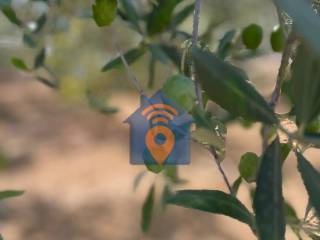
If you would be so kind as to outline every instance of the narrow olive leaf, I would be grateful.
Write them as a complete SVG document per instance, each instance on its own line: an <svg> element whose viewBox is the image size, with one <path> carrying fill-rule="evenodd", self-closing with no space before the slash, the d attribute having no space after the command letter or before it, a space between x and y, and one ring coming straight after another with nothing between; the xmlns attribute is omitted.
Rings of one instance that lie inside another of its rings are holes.
<svg viewBox="0 0 320 240"><path fill-rule="evenodd" d="M292 76L291 78L292 94L298 125L306 125L314 120L320 112L320 61L319 56L315 54L313 50L309 48L306 44L301 44L298 49L297 54L294 61L292 65Z"/></svg>
<svg viewBox="0 0 320 240"><path fill-rule="evenodd" d="M309 196L310 201L312 205L315 209L318 216L319 218L320 216L320 197L319 199L320 193L320 173L306 160L302 154L298 153L297 154L298 164L298 168L300 172L305 186Z"/></svg>
<svg viewBox="0 0 320 240"><path fill-rule="evenodd" d="M128 64L132 64L133 63L137 60L144 55L145 51L146 50L142 47L138 48L135 48L130 50L125 53L124 52L124 57L128 63ZM114 68L118 68L118 67L122 66L122 62L120 57L117 57L109 62L102 68L102 72L105 72L110 70Z"/></svg>
<svg viewBox="0 0 320 240"><path fill-rule="evenodd" d="M284 163L288 156L291 150L291 146L289 144L281 143L280 146L280 157L282 164Z"/></svg>
<svg viewBox="0 0 320 240"><path fill-rule="evenodd" d="M249 225L252 228L254 228L254 222L252 214L249 211L239 200L231 195L225 193L220 191L214 190L182 190L177 192L167 199L167 203L187 208L195 209L203 211L212 213L225 215L238 220Z"/></svg>
<svg viewBox="0 0 320 240"><path fill-rule="evenodd" d="M153 164L145 164L146 167L149 171L154 173L157 174L161 172L163 172L161 171L165 168L164 167L163 165Z"/></svg>
<svg viewBox="0 0 320 240"><path fill-rule="evenodd" d="M24 191L8 190L4 191L0 191L0 200L3 200L9 198L18 197L24 194Z"/></svg>
<svg viewBox="0 0 320 240"><path fill-rule="evenodd" d="M155 34L160 33L167 29L167 28L170 24L172 15L174 10L176 6L181 0L161 0L163 1L159 1L158 5L153 7L152 11L149 15L147 19L147 30L150 35L154 35Z"/></svg>
<svg viewBox="0 0 320 240"><path fill-rule="evenodd" d="M152 214L154 203L155 187L156 186L152 185L145 200L143 204L142 211L141 227L143 231L143 232L147 232L149 230L152 218Z"/></svg>
<svg viewBox="0 0 320 240"><path fill-rule="evenodd" d="M5 5L4 6L0 6L0 8L2 12L10 22L20 27L23 25L22 21L18 18L15 12L11 6Z"/></svg>
<svg viewBox="0 0 320 240"><path fill-rule="evenodd" d="M228 54L229 51L232 45L232 42L236 34L236 32L235 30L231 30L227 32L226 32L224 36L220 39L217 51L218 58L219 56L221 59L225 59Z"/></svg>
<svg viewBox="0 0 320 240"><path fill-rule="evenodd" d="M35 79L42 83L48 87L53 89L57 89L58 88L58 84L52 81L40 76L36 76L35 78L37 78Z"/></svg>
<svg viewBox="0 0 320 240"><path fill-rule="evenodd" d="M241 176L237 178L232 185L232 188L234 196L238 195L237 194L239 189L242 182L242 178Z"/></svg>
<svg viewBox="0 0 320 240"><path fill-rule="evenodd" d="M46 53L46 49L44 48L42 48L35 58L34 65L34 69L38 69L38 68L43 66L45 61Z"/></svg>
<svg viewBox="0 0 320 240"><path fill-rule="evenodd" d="M175 15L173 17L171 21L171 28L173 28L173 29L180 25L182 23L193 13L195 5L194 3L193 3L186 6Z"/></svg>
<svg viewBox="0 0 320 240"><path fill-rule="evenodd" d="M283 240L285 233L285 222L283 208L282 181L282 173L281 175L282 163L280 157L280 145L278 137L265 151L262 157L260 167L257 178L257 185L253 205L256 215L256 221L259 239L264 240Z"/></svg>
<svg viewBox="0 0 320 240"><path fill-rule="evenodd" d="M314 50L316 50L319 55L320 53L320 47L319 43L320 35L320 24L319 17L315 14L310 6L309 1L293 0L275 0L276 5L282 10L288 14L292 19L294 23L294 30L310 44Z"/></svg>
<svg viewBox="0 0 320 240"><path fill-rule="evenodd" d="M93 17L93 18L98 26L101 27L110 25L113 21L116 16L117 10L117 0L97 0L94 2L96 3L92 5Z"/></svg>
<svg viewBox="0 0 320 240"><path fill-rule="evenodd" d="M159 45L155 44L150 44L148 47L153 57L161 62L161 63L166 64L170 61L169 57L168 56Z"/></svg>
<svg viewBox="0 0 320 240"><path fill-rule="evenodd" d="M121 3L126 15L128 19L134 27L138 32L142 33L142 31L139 25L139 18L140 18L136 10L132 0L120 0Z"/></svg>
<svg viewBox="0 0 320 240"><path fill-rule="evenodd" d="M175 103L182 109L188 112L192 109L195 104L196 98L195 88L194 81L193 81L189 78L183 75L179 74L178 74L169 78L165 83L162 90L165 96L165 97L169 99Z"/></svg>
<svg viewBox="0 0 320 240"><path fill-rule="evenodd" d="M202 86L209 98L227 110L232 114L243 117L247 120L256 121L260 121L269 124L277 123L277 119L273 111L269 105L250 83L246 80L241 72L231 65L224 62L213 54L209 52L194 48L192 52L195 65L196 72Z"/></svg>
<svg viewBox="0 0 320 240"><path fill-rule="evenodd" d="M27 66L24 61L25 60L23 60L19 58L13 58L12 57L11 62L17 69L25 71L29 70Z"/></svg>
<svg viewBox="0 0 320 240"><path fill-rule="evenodd" d="M249 152L243 155L240 160L239 167L240 176L244 179L249 183L254 182L256 179L256 177L260 162L260 159L255 153Z"/></svg>
<svg viewBox="0 0 320 240"><path fill-rule="evenodd" d="M46 14L42 14L37 20L36 23L36 27L34 31L32 32L34 33L38 33L42 30L45 25L47 21L47 17Z"/></svg>
<svg viewBox="0 0 320 240"><path fill-rule="evenodd" d="M103 114L113 114L119 111L118 110L118 109L114 107L110 106L108 106L106 102L100 99L96 98L90 90L87 90L86 92L86 96L88 104L90 107L98 111Z"/></svg>

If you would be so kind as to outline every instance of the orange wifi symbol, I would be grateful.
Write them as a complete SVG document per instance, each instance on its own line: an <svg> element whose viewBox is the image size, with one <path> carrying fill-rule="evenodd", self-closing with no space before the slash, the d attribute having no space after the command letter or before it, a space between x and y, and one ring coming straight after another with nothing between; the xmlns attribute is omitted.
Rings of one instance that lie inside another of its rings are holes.
<svg viewBox="0 0 320 240"><path fill-rule="evenodd" d="M163 164L169 155L172 151L175 143L175 136L171 130L166 126L160 125L156 125L159 121L167 125L169 124L169 120L173 120L174 116L178 116L178 111L170 105L164 104L153 104L143 110L141 114L146 117L148 121L157 126L155 126L148 130L145 137L145 142L147 147L155 161L159 164ZM160 136L164 137L164 141L162 143L158 143L156 139Z"/></svg>

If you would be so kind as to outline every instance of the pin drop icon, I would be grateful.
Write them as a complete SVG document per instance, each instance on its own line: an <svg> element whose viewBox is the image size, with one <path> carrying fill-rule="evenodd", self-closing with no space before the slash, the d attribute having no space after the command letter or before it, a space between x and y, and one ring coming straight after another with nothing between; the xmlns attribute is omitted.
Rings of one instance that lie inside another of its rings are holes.
<svg viewBox="0 0 320 240"><path fill-rule="evenodd" d="M170 119L173 121L174 115L178 115L177 110L171 106L164 104L153 104L143 110L142 115L146 116L147 120L151 122L151 127L147 132L145 136L145 142L146 146L153 158L155 162L159 164L163 164L166 160L172 151L174 147L175 143L175 136L171 129L168 127Z"/></svg>

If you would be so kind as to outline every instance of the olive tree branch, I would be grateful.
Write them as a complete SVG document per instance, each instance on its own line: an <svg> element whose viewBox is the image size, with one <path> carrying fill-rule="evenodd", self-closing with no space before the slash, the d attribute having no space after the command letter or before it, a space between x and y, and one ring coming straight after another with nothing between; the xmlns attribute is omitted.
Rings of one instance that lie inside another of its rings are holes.
<svg viewBox="0 0 320 240"><path fill-rule="evenodd" d="M201 4L202 0L195 0L195 7L193 19L193 25L192 42L191 46L196 48L198 41L199 30L200 14ZM214 159L219 171L222 176L225 183L228 189L231 194L234 194L234 191L233 191L230 183L224 170L221 165L220 161L218 159L218 155L216 150L214 147L210 146L208 149ZM192 62L191 67L191 77L193 81L194 79L196 93L198 104L202 109L204 108L202 96L202 92L201 87L197 78L194 67L194 65Z"/></svg>

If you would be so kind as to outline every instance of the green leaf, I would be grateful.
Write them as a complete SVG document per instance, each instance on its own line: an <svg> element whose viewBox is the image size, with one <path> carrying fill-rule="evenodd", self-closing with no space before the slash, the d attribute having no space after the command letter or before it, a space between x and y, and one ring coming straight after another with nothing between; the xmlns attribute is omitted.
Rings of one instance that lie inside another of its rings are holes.
<svg viewBox="0 0 320 240"><path fill-rule="evenodd" d="M8 190L4 191L0 191L0 200L3 200L9 198L18 197L24 194L24 191Z"/></svg>
<svg viewBox="0 0 320 240"><path fill-rule="evenodd" d="M298 164L298 168L301 174L304 184L309 196L310 201L312 205L315 209L318 216L319 218L320 216L320 197L319 199L320 193L320 173L306 160L302 154L298 153L297 154Z"/></svg>
<svg viewBox="0 0 320 240"><path fill-rule="evenodd" d="M139 25L139 18L140 18L136 10L132 0L120 0L121 3L128 18L128 19L138 32L142 33L142 31Z"/></svg>
<svg viewBox="0 0 320 240"><path fill-rule="evenodd" d="M175 166L165 166L164 170L164 174L171 183L176 184L182 184L187 182L186 180L179 178L178 172L178 168Z"/></svg>
<svg viewBox="0 0 320 240"><path fill-rule="evenodd" d="M164 85L163 90L162 90L165 96L165 97L169 99L175 103L182 109L187 112L191 110L193 107L195 103L196 99L195 86L193 81L189 78L183 75L179 74L173 76L168 79Z"/></svg>
<svg viewBox="0 0 320 240"><path fill-rule="evenodd" d="M143 231L143 232L147 232L149 230L151 222L152 216L152 212L154 204L154 203L155 186L153 185L152 185L145 200L143 204L142 211L141 227Z"/></svg>
<svg viewBox="0 0 320 240"><path fill-rule="evenodd" d="M45 25L47 21L47 17L46 14L42 14L37 20L36 23L36 27L34 31L32 32L34 33L38 33L42 30Z"/></svg>
<svg viewBox="0 0 320 240"><path fill-rule="evenodd" d="M180 66L182 55L181 53L176 47L162 44L160 46L162 49L175 65L178 69Z"/></svg>
<svg viewBox="0 0 320 240"><path fill-rule="evenodd" d="M104 114L112 114L118 112L118 109L114 107L108 106L105 101L104 101L100 99L96 98L90 90L87 90L86 95L88 103L89 106L94 109L99 111L100 112Z"/></svg>
<svg viewBox="0 0 320 240"><path fill-rule="evenodd" d="M167 55L163 50L161 47L161 46L155 44L151 44L148 46L151 53L153 57L154 58L160 61L161 63L166 64L170 61L169 57Z"/></svg>
<svg viewBox="0 0 320 240"><path fill-rule="evenodd" d="M27 71L28 69L27 65L25 64L24 60L23 60L19 58L13 58L12 57L11 62L14 66L20 70Z"/></svg>
<svg viewBox="0 0 320 240"><path fill-rule="evenodd" d="M239 170L241 177L247 181L249 183L254 182L256 179L256 177L258 169L260 163L260 159L255 153L249 152L247 153L245 153L241 158L239 165Z"/></svg>
<svg viewBox="0 0 320 240"><path fill-rule="evenodd" d="M20 27L21 27L23 23L21 21L17 16L15 12L11 6L7 5L0 5L1 10L2 12L10 22Z"/></svg>
<svg viewBox="0 0 320 240"><path fill-rule="evenodd" d="M172 15L174 10L176 6L181 0L161 0L157 6L154 6L152 11L149 15L147 21L147 30L150 36L158 33L160 33L167 29L167 28L170 24Z"/></svg>
<svg viewBox="0 0 320 240"><path fill-rule="evenodd" d="M58 87L58 83L51 81L45 78L40 76L36 76L35 78L40 82L47 86L48 87L53 89L57 89Z"/></svg>
<svg viewBox="0 0 320 240"><path fill-rule="evenodd" d="M35 58L34 65L34 69L38 69L38 68L43 66L45 61L46 53L46 49L44 48L42 48Z"/></svg>
<svg viewBox="0 0 320 240"><path fill-rule="evenodd" d="M161 173L164 168L164 166L163 165L153 164L145 164L146 168L150 171L156 174Z"/></svg>
<svg viewBox="0 0 320 240"><path fill-rule="evenodd" d="M194 121L196 125L196 129L192 133L192 138L198 142L205 145L209 145L217 149L223 149L225 146L225 141L224 136L226 135L227 131L226 127L220 121L209 114L200 108L201 107L196 106L193 110L192 113Z"/></svg>
<svg viewBox="0 0 320 240"><path fill-rule="evenodd" d="M247 49L255 50L258 48L262 41L263 37L263 29L258 25L256 24L252 24L243 29L242 34L242 40Z"/></svg>
<svg viewBox="0 0 320 240"><path fill-rule="evenodd" d="M96 3L92 5L93 17L96 23L99 27L107 26L111 24L116 16L117 10L117 0L97 0L94 2Z"/></svg>
<svg viewBox="0 0 320 240"><path fill-rule="evenodd" d="M34 48L38 45L37 44L35 40L33 39L32 35L24 33L23 36L23 43L29 47Z"/></svg>
<svg viewBox="0 0 320 240"><path fill-rule="evenodd" d="M264 240L283 240L285 232L285 224L283 208L282 181L282 176L281 172L282 166L282 162L280 158L280 145L278 137L265 151L261 159L261 165L258 174L256 191L253 204L256 215L256 221L259 239Z"/></svg>
<svg viewBox="0 0 320 240"><path fill-rule="evenodd" d="M249 225L252 229L254 225L252 214L248 210L239 200L232 196L223 192L214 190L183 190L177 192L172 196L167 199L167 203L187 208L195 209L203 211L212 213L225 215L231 217Z"/></svg>
<svg viewBox="0 0 320 240"><path fill-rule="evenodd" d="M315 119L320 112L320 60L318 56L314 52L314 51L304 44L300 44L294 61L292 65L292 78L291 76L292 95L294 103L297 120L298 124L304 126L311 122Z"/></svg>
<svg viewBox="0 0 320 240"><path fill-rule="evenodd" d="M310 1L292 0L275 0L276 5L282 10L288 14L292 19L294 23L294 31L296 31L299 36L303 37L312 48L320 55L320 47L319 43L320 35L319 28L320 30L320 24L319 17L313 11L310 5Z"/></svg>
<svg viewBox="0 0 320 240"><path fill-rule="evenodd" d="M260 121L269 124L277 123L277 119L273 111L269 105L250 83L246 80L244 75L236 68L229 64L224 62L213 54L207 51L203 51L195 48L193 51L193 56L196 72L202 86L209 98L227 110L232 114L239 116L251 121Z"/></svg>
<svg viewBox="0 0 320 240"><path fill-rule="evenodd" d="M240 177L238 177L234 182L232 185L232 188L234 196L236 196L240 187L240 186L242 182L242 178Z"/></svg>
<svg viewBox="0 0 320 240"><path fill-rule="evenodd" d="M182 23L193 13L195 5L194 3L193 3L186 6L175 15L174 16L171 21L171 28L173 28L173 29L180 25Z"/></svg>
<svg viewBox="0 0 320 240"><path fill-rule="evenodd" d="M218 47L217 52L218 57L222 59L225 59L232 45L232 42L236 34L236 32L235 30L231 30L227 32L226 32L224 36L220 39Z"/></svg>
<svg viewBox="0 0 320 240"><path fill-rule="evenodd" d="M145 53L145 49L141 47L139 48L135 48L128 51L123 55L129 65L133 63L141 57ZM102 69L103 73L104 72L108 71L114 68L118 68L118 67L122 66L122 61L120 57L117 57L106 64Z"/></svg>
<svg viewBox="0 0 320 240"><path fill-rule="evenodd" d="M277 52L281 52L284 48L285 44L285 35L283 30L280 25L276 25L273 29L272 34L271 32L270 40L271 46L273 50L273 51Z"/></svg>
<svg viewBox="0 0 320 240"><path fill-rule="evenodd" d="M283 165L284 162L287 158L291 150L291 146L289 144L281 143L280 146L280 158Z"/></svg>

